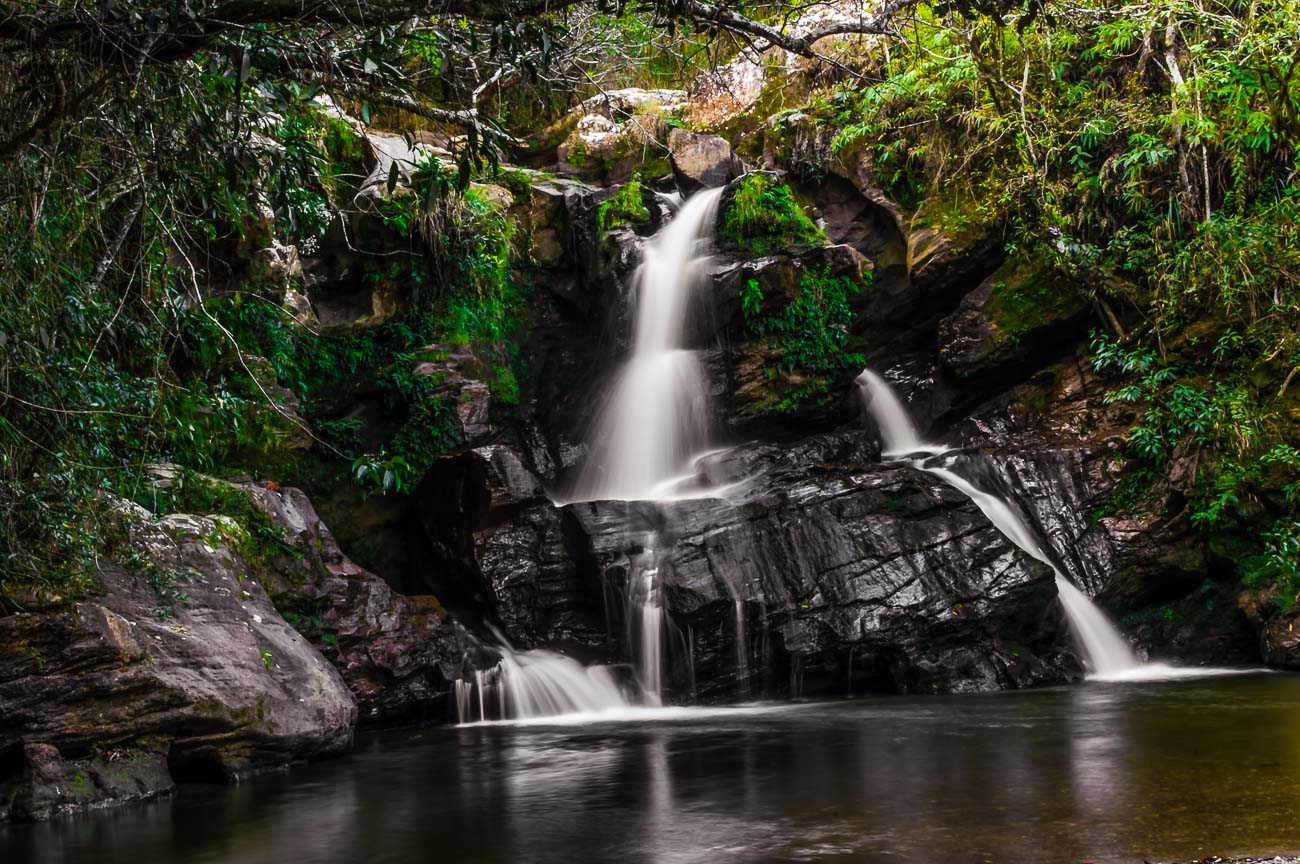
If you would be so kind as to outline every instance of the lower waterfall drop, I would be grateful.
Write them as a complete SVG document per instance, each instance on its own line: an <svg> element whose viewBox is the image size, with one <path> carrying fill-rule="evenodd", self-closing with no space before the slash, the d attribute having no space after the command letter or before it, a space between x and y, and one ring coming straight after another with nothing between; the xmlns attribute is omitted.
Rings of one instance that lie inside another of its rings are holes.
<svg viewBox="0 0 1300 864"><path fill-rule="evenodd" d="M629 578L626 617L628 630L627 643L632 650L637 678L645 704L656 707L662 705L663 679L664 633L667 623L658 577L658 567L653 546L640 555L634 564Z"/></svg>
<svg viewBox="0 0 1300 864"><path fill-rule="evenodd" d="M459 722L463 724L493 720L522 720L569 715L591 714L596 715L633 707L624 694L608 667L600 666L585 667L576 660L554 652L542 650L515 651L502 645L500 662L492 668L475 672L473 685L461 679L455 684L455 698ZM494 705L497 716L489 717L486 710L489 705Z"/></svg>
<svg viewBox="0 0 1300 864"><path fill-rule="evenodd" d="M751 697L749 658L749 648L745 617L745 605L742 599L737 598L734 602L735 616L736 665L737 695L743 702Z"/></svg>

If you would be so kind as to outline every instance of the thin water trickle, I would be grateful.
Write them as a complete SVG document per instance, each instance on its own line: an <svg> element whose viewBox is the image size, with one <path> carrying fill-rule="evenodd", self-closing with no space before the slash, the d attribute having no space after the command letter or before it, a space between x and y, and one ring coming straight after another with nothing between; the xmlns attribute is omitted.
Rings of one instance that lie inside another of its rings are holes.
<svg viewBox="0 0 1300 864"><path fill-rule="evenodd" d="M749 648L746 629L745 616L745 602L738 598L734 601L736 641L736 665L737 695L742 701L747 700L750 696Z"/></svg>

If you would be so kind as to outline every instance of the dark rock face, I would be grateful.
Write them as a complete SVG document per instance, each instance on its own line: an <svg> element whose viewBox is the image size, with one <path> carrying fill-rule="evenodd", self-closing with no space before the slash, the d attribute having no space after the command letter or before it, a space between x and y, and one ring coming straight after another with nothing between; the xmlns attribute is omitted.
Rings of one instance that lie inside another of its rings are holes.
<svg viewBox="0 0 1300 864"><path fill-rule="evenodd" d="M170 794L175 786L168 768L166 746L156 750L120 748L78 760L66 760L57 748L48 744L31 743L23 746L21 751L22 769L8 780L0 779L0 821L42 821L81 809L107 807Z"/></svg>
<svg viewBox="0 0 1300 864"><path fill-rule="evenodd" d="M964 296L956 310L937 324L938 363L946 378L941 399L944 413L962 415L981 402L1022 382L1025 378L1074 353L1086 335L1091 311L1079 286L1038 264L1007 262Z"/></svg>
<svg viewBox="0 0 1300 864"><path fill-rule="evenodd" d="M336 667L358 703L360 724L364 727L387 726L428 720L443 721L452 709L449 698L452 683L460 674L460 633L435 595L408 595L398 594L384 580L360 567L343 555L330 530L322 523L307 497L300 490L248 487L244 490L283 528L296 556L277 560L269 586L276 607L310 637L317 650Z"/></svg>
<svg viewBox="0 0 1300 864"><path fill-rule="evenodd" d="M809 383L809 376L794 371L776 379L770 373L778 358L768 338L756 338L747 330L741 302L741 290L753 280L762 290L764 314L775 317L800 295L802 278L810 271L859 283L872 274L871 262L850 245L811 248L796 254L781 254L721 263L708 293L706 307L694 320L690 344L705 348L705 363L710 372L711 393L724 425L735 438L788 438L835 426L854 419L854 411L845 409L853 391L851 381L859 370L847 368L822 399L804 399L793 409L784 399L782 390L794 390ZM851 299L854 306L870 303L870 287Z"/></svg>
<svg viewBox="0 0 1300 864"><path fill-rule="evenodd" d="M622 631L622 601L635 560L654 551L676 634L669 642L682 647L672 665L675 696L687 698L691 688L705 700L729 700L741 694L810 695L881 689L915 692L996 689L1064 679L1077 668L1056 621L1050 571L1012 547L964 497L912 468L879 465L864 434L818 435L791 446L748 445L706 460L701 472L711 481L729 487L728 498L704 498L661 504L646 502L590 502L570 504L557 513L543 501L521 511L483 538L493 554L480 558L505 623L519 622L521 638L557 638L556 632L536 632L538 594L519 593L520 578L551 601L565 623L561 639L586 641L593 654L608 653L609 637ZM492 545L491 536L535 535L536 525L573 520L566 542L546 547L521 543ZM750 656L747 673L738 681L737 602L743 624L740 652Z"/></svg>
<svg viewBox="0 0 1300 864"><path fill-rule="evenodd" d="M1138 513L1108 513L1108 504L1124 481L1123 445L1133 418L1124 403L1105 403L1106 386L1083 363L1067 362L1048 369L982 406L949 433L948 442L973 448L962 460L962 471L980 486L1012 500L1038 535L1044 537L1060 569L1119 618L1121 627L1154 659L1216 664L1260 662L1251 623L1255 606L1244 597L1239 610L1230 563L1218 560L1190 522L1187 486L1192 480L1191 460L1176 452L1166 478L1150 491L1150 505Z"/></svg>
<svg viewBox="0 0 1300 864"><path fill-rule="evenodd" d="M96 575L100 591L83 602L0 616L0 755L31 744L48 744L70 758L117 748L167 752L167 765L183 776L218 776L233 779L307 758L341 751L350 746L357 705L336 671L276 611L264 587L249 575L253 569L233 550L240 530L230 519L177 515L156 521L136 515L130 544L147 563L147 573L105 563ZM45 753L28 772L30 782L59 773L53 753ZM93 782L99 792L86 791L86 802L122 798L121 790L107 780ZM30 804L33 813L67 809L73 800ZM36 790L33 802L47 794Z"/></svg>
<svg viewBox="0 0 1300 864"><path fill-rule="evenodd" d="M559 647L593 658L610 659L616 647L607 634L602 609L602 589L598 573L585 550L585 538L575 517L550 503L539 482L514 451L500 445L478 449L454 460L446 460L434 469L439 480L427 487L430 496L450 487L459 488L459 506L444 497L441 505L430 499L424 510L430 515L429 532L461 522L443 534L442 549L456 561L460 586L458 608L473 610L468 617L484 632L498 626L518 648Z"/></svg>
<svg viewBox="0 0 1300 864"><path fill-rule="evenodd" d="M1240 600L1241 608L1257 635L1260 654L1269 667L1292 670L1300 670L1300 629L1295 625L1300 619L1300 609L1292 608L1280 614L1276 614L1277 598L1272 591L1251 591L1243 594Z"/></svg>

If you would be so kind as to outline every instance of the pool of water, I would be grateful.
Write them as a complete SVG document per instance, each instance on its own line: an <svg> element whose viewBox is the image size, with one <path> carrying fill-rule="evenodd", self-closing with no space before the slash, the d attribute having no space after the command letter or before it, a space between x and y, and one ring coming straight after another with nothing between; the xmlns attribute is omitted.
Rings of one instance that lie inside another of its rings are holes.
<svg viewBox="0 0 1300 864"><path fill-rule="evenodd" d="M571 864L575 862L979 862L1122 862L1300 851L1300 676L1256 675L1154 682L1090 682L1069 688L972 696L883 697L844 702L718 710L677 710L549 725L489 725L374 735L347 756L231 787L190 785L168 800L62 819L45 825L0 827L0 862L236 863L240 864L406 862Z"/></svg>

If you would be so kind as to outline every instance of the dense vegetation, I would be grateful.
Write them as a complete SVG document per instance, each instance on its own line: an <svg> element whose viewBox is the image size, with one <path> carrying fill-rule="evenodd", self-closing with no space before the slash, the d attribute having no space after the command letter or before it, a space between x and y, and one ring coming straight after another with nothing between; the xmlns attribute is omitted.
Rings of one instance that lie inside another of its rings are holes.
<svg viewBox="0 0 1300 864"><path fill-rule="evenodd" d="M643 15L616 16L585 7L538 19L544 3L444 4L422 18L416 4L183 4L129 0L110 4L19 3L0 6L0 91L10 105L0 136L0 504L0 588L33 581L62 588L85 582L117 521L109 500L148 496L150 463L163 461L206 472L283 474L331 461L374 490L404 488L440 453L457 444L438 376L412 374L423 346L481 343L496 399L515 399L507 340L517 288L508 277L513 225L469 186L476 177L495 177L499 148L513 140L505 129L544 123L615 75L649 81L675 74L700 47L687 34L671 35ZM420 126L446 130L452 154L415 172L411 193L395 188L395 169L376 205L387 229L409 241L405 248L368 249L365 280L416 283L407 309L368 333L328 333L286 303L298 277L264 253L294 246L305 256L326 242L350 244L346 232L365 170L365 141L340 109L367 123L399 130ZM360 441L356 421L333 417L317 398L353 374L378 375L390 407L403 421L380 441ZM320 460L300 460L306 447Z"/></svg>
<svg viewBox="0 0 1300 864"><path fill-rule="evenodd" d="M754 172L741 178L730 195L723 212L722 239L754 255L766 255L780 249L820 245L826 242L826 237L794 199L788 185L767 174Z"/></svg>
<svg viewBox="0 0 1300 864"><path fill-rule="evenodd" d="M1142 406L1128 443L1135 489L1162 475L1173 459L1189 464L1195 476L1191 519L1226 544L1248 582L1284 581L1280 603L1292 604L1300 587L1300 524L1296 520L1296 396L1290 385L1300 362L1300 246L1297 241L1296 137L1300 120L1300 84L1296 79L1298 28L1295 3L1197 3L1166 0L1133 8L1104 3L1047 11L1036 20L918 16L908 40L874 68L878 81L832 89L813 100L834 128L831 150L866 149L883 185L897 200L937 211L947 221L1001 222L1014 248L1047 261L1086 287L1110 329L1093 340L1094 365L1116 383L1110 398ZM1139 490L1129 506L1143 507Z"/></svg>
<svg viewBox="0 0 1300 864"><path fill-rule="evenodd" d="M499 155L529 155L523 139L602 86L679 83L757 41L812 58L826 43L782 34L786 6L645 3L614 11L572 4L444 4L432 18L420 3L264 4L259 15L221 3L169 4L132 1L83 7L29 2L0 7L0 90L12 105L0 151L0 581L63 584L90 571L108 535L106 496L147 497L150 464L164 460L200 472L283 475L289 464L343 470L375 492L407 488L436 456L459 444L440 377L411 370L459 344L480 355L498 400L516 399L510 335L522 290L511 222L473 183L493 179ZM1300 254L1295 144L1300 122L1300 6L1288 0L1046 3L889 4L885 18L868 17L825 62L770 85L748 119L782 141L788 169L815 183L834 160L866 159L881 188L915 224L938 224L955 233L997 230L1011 252L1052 270L1097 312L1093 364L1113 382L1112 400L1138 409L1128 446L1130 481L1115 507L1142 510L1175 462L1193 468L1192 518L1252 584L1283 584L1282 605L1300 594L1300 500L1296 372L1300 370ZM373 212L403 244L368 262L366 279L415 284L411 305L365 333L330 334L284 303L290 276L254 253L291 245L309 253L343 229L365 169L362 139L340 111L396 131L432 125L445 134L451 155L424 165L403 189L389 176ZM778 317L764 316L761 295L746 299L752 333L771 340L786 373L827 374L846 344L848 286L814 275ZM755 253L824 240L781 182L757 173L736 192L723 238ZM375 375L398 422L376 440L329 411L328 393L354 375ZM645 218L641 186L630 182L601 210L602 229Z"/></svg>

